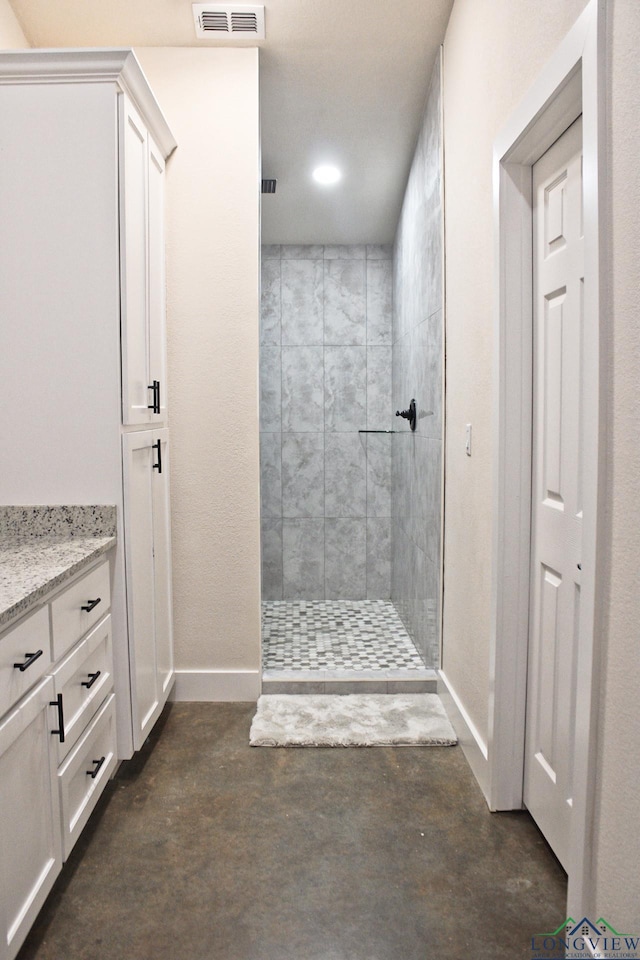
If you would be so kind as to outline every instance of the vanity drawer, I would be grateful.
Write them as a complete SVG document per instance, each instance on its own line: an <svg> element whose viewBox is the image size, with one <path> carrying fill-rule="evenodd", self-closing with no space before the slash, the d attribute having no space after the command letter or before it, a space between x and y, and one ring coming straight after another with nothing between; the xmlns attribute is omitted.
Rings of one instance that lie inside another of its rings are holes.
<svg viewBox="0 0 640 960"><path fill-rule="evenodd" d="M110 588L109 563L106 561L74 583L51 602L52 619L53 659L57 660L62 656L95 624L103 617L110 607Z"/></svg>
<svg viewBox="0 0 640 960"><path fill-rule="evenodd" d="M57 765L63 761L102 702L113 688L111 618L108 614L93 629L62 661L52 673L55 686L55 696L62 695L62 705L65 739L63 743L56 741Z"/></svg>
<svg viewBox="0 0 640 960"><path fill-rule="evenodd" d="M63 860L68 857L73 847L117 764L115 725L115 695L111 694L101 708L82 737L58 771L62 819L63 847Z"/></svg>
<svg viewBox="0 0 640 960"><path fill-rule="evenodd" d="M14 704L47 672L51 662L51 651L48 607L42 607L24 619L0 638L0 717Z"/></svg>

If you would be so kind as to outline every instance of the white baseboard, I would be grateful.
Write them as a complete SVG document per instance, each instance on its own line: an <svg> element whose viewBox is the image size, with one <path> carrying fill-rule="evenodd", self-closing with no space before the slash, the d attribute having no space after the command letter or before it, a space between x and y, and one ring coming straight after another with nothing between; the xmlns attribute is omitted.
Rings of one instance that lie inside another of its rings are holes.
<svg viewBox="0 0 640 960"><path fill-rule="evenodd" d="M238 702L257 701L261 691L261 670L244 670L187 671L175 670L176 683L170 699L175 702Z"/></svg>
<svg viewBox="0 0 640 960"><path fill-rule="evenodd" d="M487 745L472 721L457 694L443 671L439 670L439 680L438 691L450 721L456 733L466 759L489 805L489 774L488 751Z"/></svg>

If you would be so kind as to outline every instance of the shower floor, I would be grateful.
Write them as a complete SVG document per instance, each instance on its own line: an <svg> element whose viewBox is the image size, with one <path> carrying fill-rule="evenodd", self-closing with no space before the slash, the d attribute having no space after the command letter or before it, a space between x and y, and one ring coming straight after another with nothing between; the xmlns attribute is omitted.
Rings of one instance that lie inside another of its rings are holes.
<svg viewBox="0 0 640 960"><path fill-rule="evenodd" d="M377 680L382 682L395 679L424 681L435 677L435 672L426 668L391 601L368 600L364 601L266 601L262 606L263 680Z"/></svg>

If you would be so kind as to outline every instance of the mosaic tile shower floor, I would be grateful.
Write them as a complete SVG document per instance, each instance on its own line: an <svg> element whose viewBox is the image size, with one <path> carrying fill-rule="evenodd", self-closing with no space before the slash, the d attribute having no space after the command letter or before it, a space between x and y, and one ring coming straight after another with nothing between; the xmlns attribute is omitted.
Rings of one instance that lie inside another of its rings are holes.
<svg viewBox="0 0 640 960"><path fill-rule="evenodd" d="M392 603L381 600L359 601L265 601L262 606L263 668L265 672L292 671L308 672L313 671L425 671L425 666Z"/></svg>

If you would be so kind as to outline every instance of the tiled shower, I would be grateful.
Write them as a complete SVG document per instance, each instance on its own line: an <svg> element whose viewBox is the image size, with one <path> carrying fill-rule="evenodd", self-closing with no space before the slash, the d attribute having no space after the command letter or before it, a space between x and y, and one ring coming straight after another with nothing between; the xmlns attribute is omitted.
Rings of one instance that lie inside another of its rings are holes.
<svg viewBox="0 0 640 960"><path fill-rule="evenodd" d="M260 387L263 637L279 665L353 662L354 667L389 664L389 638L405 630L407 643L395 642L399 667L438 667L442 442L442 256L440 63L433 74L424 121L411 171L394 245L263 245L260 344ZM394 411L406 408L414 396L419 413L415 433ZM346 622L351 624L352 651L345 653ZM314 634L300 629L314 617L320 625ZM325 651L320 660L309 643Z"/></svg>

